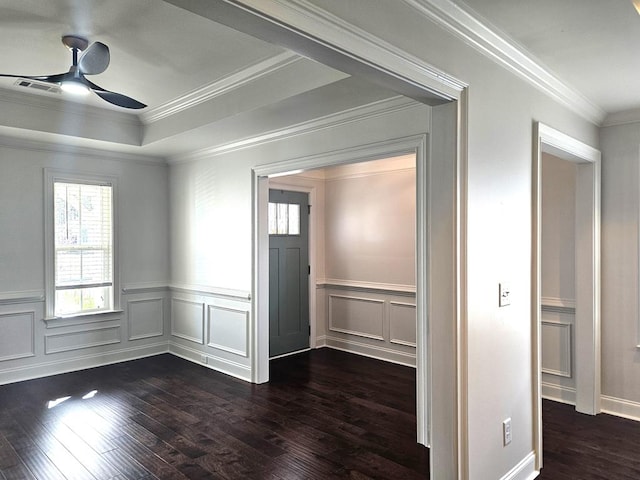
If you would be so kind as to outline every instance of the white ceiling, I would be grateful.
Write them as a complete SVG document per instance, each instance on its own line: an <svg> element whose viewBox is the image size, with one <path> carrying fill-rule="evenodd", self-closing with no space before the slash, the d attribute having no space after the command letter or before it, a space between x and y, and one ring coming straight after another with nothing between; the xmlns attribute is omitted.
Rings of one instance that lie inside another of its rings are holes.
<svg viewBox="0 0 640 480"><path fill-rule="evenodd" d="M464 0L453 0L458 4L471 9L475 14L520 45L567 84L573 87L609 114L627 110L640 108L640 56L637 45L640 40L640 17L629 0Z"/></svg>
<svg viewBox="0 0 640 480"><path fill-rule="evenodd" d="M18 86L14 78L0 78L0 101L3 114L0 118L0 136L53 141L61 134L66 136L65 143L153 156L169 157L206 147L214 141L231 141L233 135L254 135L257 127L250 118L296 117L298 122L340 110L397 96L394 92L353 79L348 75L160 0L1 0L0 5L0 73L37 76L67 72L71 64L71 54L61 42L62 35L72 34L108 44L112 61L105 73L87 77L99 86L135 98L149 106L141 110L129 110L114 106L93 95L78 97L63 93L43 92ZM59 120L61 111L66 117L63 125ZM309 98L314 98L314 107L310 108Z"/></svg>
<svg viewBox="0 0 640 480"><path fill-rule="evenodd" d="M111 48L111 64L104 73L89 78L103 88L131 96L149 106L139 112L112 106L93 95L79 99L64 93L44 93L16 86L14 79L0 78L0 136L55 141L65 134L65 143L153 156L170 157L256 134L258 118L276 125L286 117L300 122L397 96L394 92L363 81L180 8L162 0L0 0L0 74L45 75L66 72L72 57L60 40L66 34L84 35L90 42L101 41ZM563 81L607 113L640 108L640 88L635 87L640 74L640 55L636 55L634 39L640 38L640 17L627 0L467 0L452 1L512 42ZM62 112L66 122L58 121ZM433 0L416 0L427 4Z"/></svg>

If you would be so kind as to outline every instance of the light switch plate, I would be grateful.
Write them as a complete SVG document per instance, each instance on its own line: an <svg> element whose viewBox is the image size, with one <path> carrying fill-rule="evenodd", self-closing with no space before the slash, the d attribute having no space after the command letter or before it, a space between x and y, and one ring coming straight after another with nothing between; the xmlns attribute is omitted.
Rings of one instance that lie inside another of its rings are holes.
<svg viewBox="0 0 640 480"><path fill-rule="evenodd" d="M503 421L503 446L506 446L511 443L512 439L511 422L511 418L508 418Z"/></svg>
<svg viewBox="0 0 640 480"><path fill-rule="evenodd" d="M510 288L507 283L501 282L503 283L499 283L499 307L507 306L511 304L511 297Z"/></svg>

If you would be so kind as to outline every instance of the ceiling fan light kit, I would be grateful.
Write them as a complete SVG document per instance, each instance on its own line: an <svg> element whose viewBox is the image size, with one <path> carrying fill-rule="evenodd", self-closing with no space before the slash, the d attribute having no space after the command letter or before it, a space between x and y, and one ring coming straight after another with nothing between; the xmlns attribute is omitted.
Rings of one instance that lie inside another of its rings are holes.
<svg viewBox="0 0 640 480"><path fill-rule="evenodd" d="M42 76L28 76L8 74L0 74L0 77L8 77L32 80L59 85L64 92L80 95L85 95L92 91L101 98L111 104L130 109L145 109L146 105L132 98L119 93L109 91L89 81L85 76L99 74L105 71L110 62L110 54L108 46L100 42L96 42L90 45L86 38L74 35L64 35L61 42L72 51L72 64L68 72L58 74Z"/></svg>
<svg viewBox="0 0 640 480"><path fill-rule="evenodd" d="M74 79L65 79L60 83L60 87L62 91L75 95L87 95L90 93L90 89L83 83Z"/></svg>

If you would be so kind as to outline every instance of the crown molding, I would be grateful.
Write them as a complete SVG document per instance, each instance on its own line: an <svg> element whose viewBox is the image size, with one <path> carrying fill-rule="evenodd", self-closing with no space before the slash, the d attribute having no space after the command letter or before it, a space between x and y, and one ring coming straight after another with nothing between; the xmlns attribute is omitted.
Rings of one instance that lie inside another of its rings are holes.
<svg viewBox="0 0 640 480"><path fill-rule="evenodd" d="M149 124L183 111L228 93L260 78L303 59L304 58L291 51L287 51L263 60L199 88L166 103L143 112L140 117L144 124Z"/></svg>
<svg viewBox="0 0 640 480"><path fill-rule="evenodd" d="M632 124L636 123L640 123L640 108L636 108L628 110L612 113L606 116L604 121L601 126L603 127L607 127Z"/></svg>
<svg viewBox="0 0 640 480"><path fill-rule="evenodd" d="M285 128L278 129L247 137L227 143L217 145L192 152L171 157L167 161L171 164L189 162L225 154L244 149L254 147L271 142L285 139L372 118L416 107L422 105L401 95L381 100L308 121L292 125Z"/></svg>
<svg viewBox="0 0 640 480"><path fill-rule="evenodd" d="M22 150L27 150L54 153L60 153L104 160L113 160L158 165L166 165L167 162L165 158L132 154L123 152L119 152L94 148L76 146L65 144L12 137L0 135L0 147Z"/></svg>
<svg viewBox="0 0 640 480"><path fill-rule="evenodd" d="M561 80L544 66L533 55L504 33L490 28L480 15L449 0L402 0L408 5L433 22L459 38L489 58L513 72L552 98L570 109L595 125L601 125L606 116L606 112Z"/></svg>

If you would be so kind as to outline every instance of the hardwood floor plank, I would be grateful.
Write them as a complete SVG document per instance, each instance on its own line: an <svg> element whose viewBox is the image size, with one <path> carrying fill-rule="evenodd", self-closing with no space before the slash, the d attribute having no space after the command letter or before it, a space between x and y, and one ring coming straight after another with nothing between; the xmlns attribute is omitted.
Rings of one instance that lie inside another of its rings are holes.
<svg viewBox="0 0 640 480"><path fill-rule="evenodd" d="M0 431L0 471L13 467L21 463L20 459L18 455L13 448L11 444L4 436Z"/></svg>
<svg viewBox="0 0 640 480"><path fill-rule="evenodd" d="M123 435L116 440L119 450L127 452L130 457L145 468L150 473L146 478L151 476L168 480L182 480L187 478L172 465L168 463L161 457L133 438L127 435ZM182 455L177 462L175 455L173 458L175 464L184 463L190 459Z"/></svg>
<svg viewBox="0 0 640 480"><path fill-rule="evenodd" d="M110 479L120 474L120 470L94 450L66 425L62 422L57 424L51 424L44 426L66 449L70 451L73 455L92 475L98 479Z"/></svg>
<svg viewBox="0 0 640 480"><path fill-rule="evenodd" d="M37 480L31 472L23 463L15 465L7 469L2 470L2 474L6 480Z"/></svg>
<svg viewBox="0 0 640 480"><path fill-rule="evenodd" d="M154 477L146 468L132 458L124 449L117 448L102 454L102 457L109 461L112 465L117 466L118 469L125 478L132 480L139 480L150 476Z"/></svg>
<svg viewBox="0 0 640 480"><path fill-rule="evenodd" d="M203 447L207 445L201 446L191 441L157 420L151 418L144 414L140 414L131 419L166 443L170 445L175 449L191 459L200 457L207 453ZM201 438L205 444L208 443L205 435Z"/></svg>
<svg viewBox="0 0 640 480"><path fill-rule="evenodd" d="M89 480L94 478L74 456L48 431L44 427L36 418L30 416L28 417L18 415L14 417L24 431L38 447L50 460L63 475L68 480Z"/></svg>

